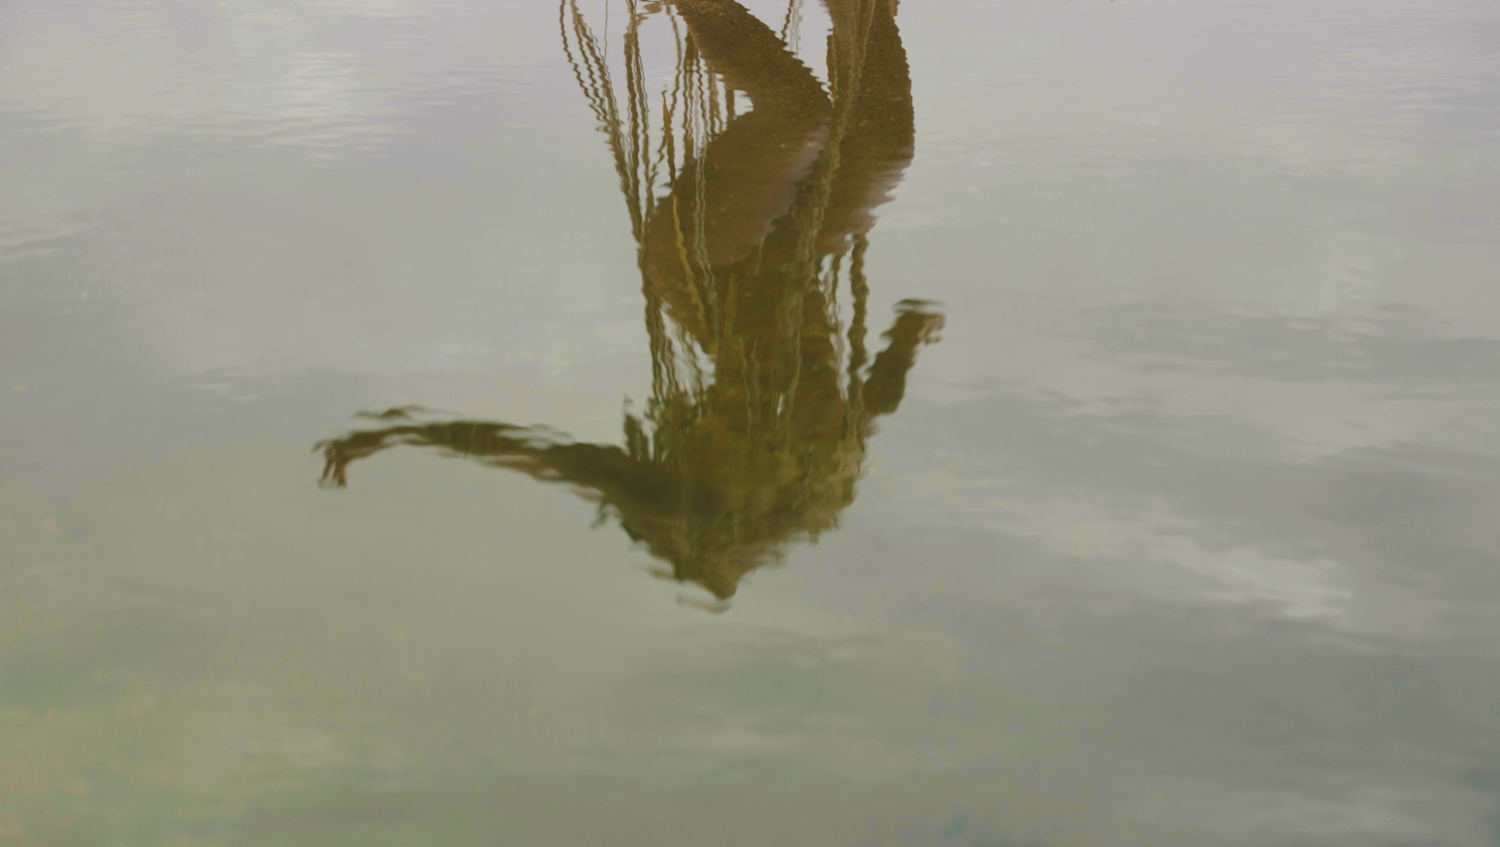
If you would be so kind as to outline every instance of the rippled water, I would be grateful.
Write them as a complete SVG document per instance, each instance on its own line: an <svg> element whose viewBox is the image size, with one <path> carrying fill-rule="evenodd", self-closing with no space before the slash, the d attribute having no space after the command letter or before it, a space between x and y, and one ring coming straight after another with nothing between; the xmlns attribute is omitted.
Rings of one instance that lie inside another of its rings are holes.
<svg viewBox="0 0 1500 847"><path fill-rule="evenodd" d="M1500 844L1500 295L1500 6L1456 0L1093 0L776 2L549 0L8 0L0 15L0 845L809 845L1395 847Z"/></svg>

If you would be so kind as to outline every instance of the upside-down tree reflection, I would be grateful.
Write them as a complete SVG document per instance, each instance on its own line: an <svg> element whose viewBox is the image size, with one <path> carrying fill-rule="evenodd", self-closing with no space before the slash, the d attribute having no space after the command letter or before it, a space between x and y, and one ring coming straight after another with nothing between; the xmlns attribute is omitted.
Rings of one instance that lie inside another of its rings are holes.
<svg viewBox="0 0 1500 847"><path fill-rule="evenodd" d="M778 556L785 543L831 529L854 497L874 419L897 409L918 347L935 339L942 319L923 301L903 300L874 360L866 352L867 289L864 266L873 208L885 200L912 157L914 134L909 71L895 21L896 0L825 0L832 26L827 48L827 90L774 31L733 0L681 0L642 8L628 0L623 94L616 91L605 51L573 0L562 0L560 19L565 49L614 159L638 251L653 369L653 390L643 415L624 417L624 445L573 443L539 429L482 421L421 421L409 409L385 412L386 427L353 432L318 445L327 459L323 482L343 488L350 462L398 445L423 446L567 485L616 517L629 535L671 566L670 575L728 599L746 573ZM667 20L677 43L676 73L653 105L642 68L641 29L653 15ZM794 29L800 12L793 1L785 28ZM747 96L754 108L736 113L738 95Z"/></svg>

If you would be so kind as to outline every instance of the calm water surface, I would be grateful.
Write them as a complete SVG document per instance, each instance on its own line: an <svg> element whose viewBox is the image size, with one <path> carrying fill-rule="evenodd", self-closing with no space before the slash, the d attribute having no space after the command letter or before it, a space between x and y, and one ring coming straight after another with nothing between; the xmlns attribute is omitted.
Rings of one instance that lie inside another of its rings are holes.
<svg viewBox="0 0 1500 847"><path fill-rule="evenodd" d="M164 0L7 0L0 21L0 845L377 845L1479 847L1500 843L1500 5L1460 0L905 0L675 0Z"/></svg>

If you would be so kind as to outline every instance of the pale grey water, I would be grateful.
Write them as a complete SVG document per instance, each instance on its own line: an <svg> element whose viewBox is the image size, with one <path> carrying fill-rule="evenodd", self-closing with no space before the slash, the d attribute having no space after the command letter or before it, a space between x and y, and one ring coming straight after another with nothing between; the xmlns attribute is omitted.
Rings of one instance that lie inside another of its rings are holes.
<svg viewBox="0 0 1500 847"><path fill-rule="evenodd" d="M871 347L904 297L941 302L948 325L911 368L903 402L870 439L856 498L818 539L745 576L726 609L663 563L567 488L407 446L352 465L347 490L320 489L313 442L377 425L353 413L411 403L480 421L541 422L584 441L620 444L621 404L651 398L653 370L636 249L610 152L564 54L558 6L549 0L0 0L0 845L791 845L1395 847L1500 845L1500 5L1456 0L903 2L896 19L910 66L916 153L868 237ZM641 21L649 101L658 107L677 60L668 10ZM616 63L627 21L623 0L579 7ZM809 1L794 46L822 75L828 16ZM756 0L749 8L780 31L786 4Z"/></svg>

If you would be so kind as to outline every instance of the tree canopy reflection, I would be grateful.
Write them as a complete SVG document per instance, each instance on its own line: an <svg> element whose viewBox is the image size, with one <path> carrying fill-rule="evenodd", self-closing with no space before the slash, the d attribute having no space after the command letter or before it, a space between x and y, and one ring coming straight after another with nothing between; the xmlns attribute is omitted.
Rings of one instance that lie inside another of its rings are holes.
<svg viewBox="0 0 1500 847"><path fill-rule="evenodd" d="M828 0L827 87L788 49L786 37L799 18L795 0L780 35L732 0L682 0L640 8L631 0L624 38L624 89L617 90L605 51L574 0L562 0L560 22L566 54L612 152L637 246L653 372L653 390L642 415L625 414L623 445L572 442L549 430L476 420L426 421L412 408L378 414L385 424L321 443L325 484L344 487L351 462L399 445L425 447L568 486L618 519L625 531L671 568L668 575L728 599L746 573L779 556L785 544L830 530L854 496L875 419L898 408L918 347L935 340L943 319L924 301L903 300L873 360L867 352L865 255L875 207L885 201L913 155L913 112L908 65L895 21L896 0ZM640 31L654 17L670 25L677 52L675 75L656 97L647 92ZM754 108L737 112L743 95Z"/></svg>

